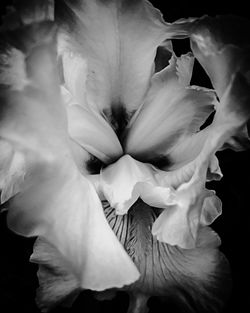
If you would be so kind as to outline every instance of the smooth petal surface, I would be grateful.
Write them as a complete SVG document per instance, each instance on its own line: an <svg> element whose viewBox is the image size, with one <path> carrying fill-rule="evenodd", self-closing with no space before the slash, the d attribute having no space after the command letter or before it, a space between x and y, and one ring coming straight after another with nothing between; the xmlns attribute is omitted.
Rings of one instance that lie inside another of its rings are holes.
<svg viewBox="0 0 250 313"><path fill-rule="evenodd" d="M113 158L117 158L122 155L122 147L114 131L102 115L95 111L88 104L86 89L86 83L88 72L87 65L87 61L80 56L73 53L74 52L69 53L65 52L62 57L62 63L64 74L65 85L62 88L62 95L67 108L68 128L69 133L73 140L74 140L93 155L104 162L111 162Z"/></svg>
<svg viewBox="0 0 250 313"><path fill-rule="evenodd" d="M87 81L87 92L89 104L99 111L105 113L111 121L120 107L126 107L129 115L138 108L141 103L149 85L150 79L154 70L154 60L156 53L157 47L165 40L172 37L177 30L164 22L159 11L152 6L149 2L141 0L132 1L126 0L110 1L84 0L79 2L61 1L61 6L56 15L59 24L63 29L59 38L59 53L63 55L71 51L75 52L81 56L86 61L88 70ZM74 85L77 90L82 84L79 82ZM77 94L83 93L80 90Z"/></svg>
<svg viewBox="0 0 250 313"><path fill-rule="evenodd" d="M240 71L242 75L249 79L249 73L250 69L249 64L249 51L250 47L249 32L250 22L246 19L235 16L219 16L215 18L205 16L202 18L195 21L190 32L191 36L191 47L195 56L207 72L218 95L221 98L231 80L233 75L237 72Z"/></svg>
<svg viewBox="0 0 250 313"><path fill-rule="evenodd" d="M153 169L150 165L144 164L135 160L128 155L126 155L121 158L115 163L109 166L102 171L100 175L100 187L102 191L104 196L109 202L112 207L116 209L116 214L125 214L129 209L136 201L140 195L138 191L135 187L139 182L150 181L154 181L153 174Z"/></svg>
<svg viewBox="0 0 250 313"><path fill-rule="evenodd" d="M65 171L60 170L64 164L59 164L58 167L52 168L42 166L40 173L36 163L35 172L31 172L25 182L25 189L10 202L10 207L8 215L8 224L11 229L20 234L27 236L39 236L44 238L56 247L65 260L69 270L75 275L79 283L80 287L88 289L101 290L113 287L121 287L125 284L129 284L138 279L139 274L135 266L128 256L110 228L105 218L100 201L91 183L72 168Z"/></svg>
<svg viewBox="0 0 250 313"><path fill-rule="evenodd" d="M202 124L213 110L215 102L215 95L211 90L194 87L189 87L189 83L192 70L193 58L188 54L179 58L173 56L168 67L155 75L152 80L152 85L141 108L136 113L128 126L125 150L132 155L146 160L155 156L166 155L173 145L177 143L180 137L197 132Z"/></svg>
<svg viewBox="0 0 250 313"><path fill-rule="evenodd" d="M24 30L30 35L30 41L23 43L27 49L26 66L29 83L23 90L19 91L14 90L10 87L1 91L0 136L12 145L14 151L21 152L25 158L26 170L24 179L19 186L20 190L16 196L10 199L5 205L8 209L7 221L10 229L24 236L39 236L44 238L54 246L59 251L69 270L76 278L82 288L98 290L114 287L120 287L133 282L140 276L137 269L117 239L106 221L100 201L92 184L80 172L75 163L75 158L70 139L67 132L67 117L65 108L60 96L59 80L56 65L56 55L54 31L54 25L45 23L39 26L35 24L35 29L40 29L44 37L32 37L35 33L32 25Z"/></svg>
<svg viewBox="0 0 250 313"><path fill-rule="evenodd" d="M106 163L110 162L115 159L122 155L123 151L120 143L116 135L113 130L107 122L99 115L77 104L74 104L67 106L68 130L70 137L86 150L95 156L99 159Z"/></svg>

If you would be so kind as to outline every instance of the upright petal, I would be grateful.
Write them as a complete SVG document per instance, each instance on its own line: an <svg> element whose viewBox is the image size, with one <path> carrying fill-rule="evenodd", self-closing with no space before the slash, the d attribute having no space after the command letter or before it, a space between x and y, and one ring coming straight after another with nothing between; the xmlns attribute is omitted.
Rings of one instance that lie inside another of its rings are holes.
<svg viewBox="0 0 250 313"><path fill-rule="evenodd" d="M140 158L149 159L155 156L165 155L180 138L197 132L208 116L213 110L215 102L215 95L211 90L194 87L189 87L193 61L193 57L190 54L179 57L173 56L168 67L153 76L151 87L142 106L136 112L127 128L127 133L125 149L127 153Z"/></svg>
<svg viewBox="0 0 250 313"><path fill-rule="evenodd" d="M56 17L59 24L64 30L59 38L59 53L63 55L72 51L78 54L85 60L88 71L87 80L87 92L89 104L100 112L104 112L113 124L118 121L117 115L121 107L125 107L129 116L136 110L141 103L149 84L154 68L154 60L157 48L164 40L169 38L173 31L163 20L159 11L148 2L143 0L132 1L128 0L108 1L86 0L75 2L65 0L60 3L56 12ZM78 95L81 94L82 83L78 81L74 85ZM79 73L78 78L83 76Z"/></svg>

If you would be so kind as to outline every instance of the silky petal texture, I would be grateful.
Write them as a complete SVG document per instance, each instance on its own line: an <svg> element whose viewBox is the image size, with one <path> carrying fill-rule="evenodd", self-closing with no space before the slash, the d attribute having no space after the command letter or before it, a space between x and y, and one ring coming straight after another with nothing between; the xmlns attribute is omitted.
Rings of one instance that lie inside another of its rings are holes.
<svg viewBox="0 0 250 313"><path fill-rule="evenodd" d="M129 284L138 279L139 274L135 266L128 256L110 228L105 218L100 201L93 186L73 168L64 171L60 170L63 164L58 164L58 166L50 169L43 166L39 169L37 164L33 173L29 173L30 179L25 181L25 189L11 201L8 217L8 224L11 229L18 233L28 236L38 236L43 237L56 247L67 262L68 268L77 278L81 287L96 290L102 290L113 287L121 287L125 284Z"/></svg>
<svg viewBox="0 0 250 313"><path fill-rule="evenodd" d="M38 306L42 312L47 312L56 306L62 303L67 303L67 306L70 306L81 291L79 282L73 274L68 270L68 266L64 261L61 255L57 249L44 239L38 238L35 242L33 249L33 252L30 258L30 262L37 263L39 266L38 272L37 274L39 282L39 287L36 293L36 302Z"/></svg>
<svg viewBox="0 0 250 313"><path fill-rule="evenodd" d="M135 188L139 182L150 181L154 182L154 173L152 165L142 163L135 160L129 155L125 155L113 164L102 170L100 176L99 180L100 188L104 196L109 202L111 206L115 208L117 214L126 214L129 209L136 201L140 195L137 188Z"/></svg>
<svg viewBox="0 0 250 313"><path fill-rule="evenodd" d="M103 112L108 116L113 114L112 110L116 110L124 105L130 114L139 107L148 88L150 79L154 70L154 61L157 47L165 40L172 37L178 27L173 27L164 22L159 11L152 6L149 2L140 0L134 1L125 0L113 1L107 1L85 0L73 3L65 0L61 4L60 11L56 16L60 27L64 28L59 37L59 53L63 55L71 51L75 52L87 60L88 75L87 76L87 91L89 104L98 111ZM73 87L77 89L81 86L81 82L76 82ZM82 91L77 91L78 95ZM76 76L80 77L82 74Z"/></svg>
<svg viewBox="0 0 250 313"><path fill-rule="evenodd" d="M125 151L133 156L146 159L156 156L167 155L167 152L183 137L197 132L206 119L213 110L215 102L215 95L213 91L193 86L189 86L190 76L190 71L192 71L193 57L189 54L179 58L173 56L168 67L155 75L152 80L152 85L143 104L131 120L127 130L127 135L125 147Z"/></svg>
<svg viewBox="0 0 250 313"><path fill-rule="evenodd" d="M67 132L67 120L66 111L60 96L59 80L56 65L56 55L53 25L49 24L42 24L47 26L45 37L32 37L32 46L25 42L27 48L29 48L26 59L27 76L30 83L21 91L15 91L10 88L1 92L0 137L12 144L14 151L23 153L27 164L25 176L18 194L6 203L8 210L8 227L22 236L42 236L59 250L69 269L77 278L82 288L100 290L113 287L119 287L134 282L139 276L139 272L117 239L106 221L100 201L93 186L85 177L81 175L74 161L71 142ZM31 24L31 33L35 30Z"/></svg>
<svg viewBox="0 0 250 313"><path fill-rule="evenodd" d="M140 279L133 284L123 289L136 296L141 293L146 296L161 296L170 298L174 298L179 302L185 305L183 311L186 312L188 306L190 311L205 312L218 312L230 291L229 264L218 250L220 244L220 240L217 234L208 227L201 227L199 231L196 249L185 250L162 243L152 236L150 229L157 216L157 210L140 201L136 202L127 215L119 216L115 215L115 210L107 205L104 206L105 213L110 225L120 240L139 269L141 274ZM227 288L220 288L226 284Z"/></svg>
<svg viewBox="0 0 250 313"><path fill-rule="evenodd" d="M178 303L183 301L185 308L191 307L202 312L216 312L221 307L230 288L229 269L227 261L218 250L220 240L217 234L208 227L202 227L199 231L197 249L185 250L159 242L152 235L150 231L152 224L156 218L156 210L139 200L126 215L117 215L114 209L109 206L107 202L103 202L103 206L106 217L115 234L140 270L141 275L139 280L133 284L122 289L135 296L139 293L149 296L177 297ZM59 252L49 243L39 237L34 246L34 251L30 261L39 264L38 276L40 285L37 291L37 302L40 308L45 312L53 308L57 305L71 305L80 291L78 283L68 270L66 264L62 262ZM112 289L102 292L95 293L95 297L100 300L108 300L116 290ZM228 286L222 289L219 284Z"/></svg>
<svg viewBox="0 0 250 313"><path fill-rule="evenodd" d="M250 69L249 64L249 55L250 47L249 32L250 22L246 19L234 16L220 16L213 18L206 16L195 21L190 33L191 37L191 47L195 56L207 72L220 98L221 98L231 80L232 76L238 71L249 80Z"/></svg>
<svg viewBox="0 0 250 313"><path fill-rule="evenodd" d="M165 209L155 222L152 229L152 233L156 236L158 240L165 242L172 245L177 245L183 248L190 249L195 248L197 241L197 234L201 223L207 225L211 224L221 213L221 206L219 201L212 191L206 190L205 185L210 159L215 162L213 153L210 158L209 156L200 156L189 164L175 171L169 172L159 170L148 164L148 165L135 160L130 156L125 156L103 170L96 185L96 189L103 194L104 197L116 211L117 214L123 214L127 213L129 208L136 202L139 197L148 205L162 209ZM218 174L218 166L212 166L209 171L213 170Z"/></svg>
<svg viewBox="0 0 250 313"><path fill-rule="evenodd" d="M25 158L23 154L19 152L14 150L8 142L1 140L0 143L0 193L1 191L0 204L5 202L15 195L20 191L20 186L23 182L26 170Z"/></svg>
<svg viewBox="0 0 250 313"><path fill-rule="evenodd" d="M152 232L159 240L185 248L194 248L196 244L197 234L200 223L210 223L221 214L221 205L217 198L213 199L212 204L210 203L213 192L209 191L205 188L205 183L207 179L207 173L209 166L220 176L220 171L214 162L214 153L237 132L247 117L242 117L241 114L236 114L246 105L244 101L238 103L242 105L236 112L228 112L228 101L225 106L222 101L220 108L216 113L212 124L202 131L207 134L204 144L198 156L192 161L181 168L171 172L158 172L158 180L161 178L173 186L176 186L176 193L173 205L170 210L165 210L157 219L152 228ZM210 213L206 211L207 207Z"/></svg>
<svg viewBox="0 0 250 313"><path fill-rule="evenodd" d="M106 121L99 115L77 104L72 104L67 107L68 126L68 130L70 137L86 150L95 156L99 159L106 163L111 162L115 159L122 155L123 151L120 143L117 137L112 129Z"/></svg>
<svg viewBox="0 0 250 313"><path fill-rule="evenodd" d="M62 94L67 107L68 129L70 135L75 141L92 154L104 162L111 162L114 158L116 159L123 154L122 147L114 131L108 123L103 117L88 106L86 95L86 86L87 66L86 61L79 56L75 56L73 52L69 53L63 53L63 65L65 84L66 90L64 87Z"/></svg>

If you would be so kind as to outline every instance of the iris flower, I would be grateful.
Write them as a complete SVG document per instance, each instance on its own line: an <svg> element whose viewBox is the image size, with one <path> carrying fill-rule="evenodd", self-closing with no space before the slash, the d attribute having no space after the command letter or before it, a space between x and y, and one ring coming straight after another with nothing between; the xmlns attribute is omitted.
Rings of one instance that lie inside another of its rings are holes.
<svg viewBox="0 0 250 313"><path fill-rule="evenodd" d="M125 290L131 295L129 312L146 312L146 301L151 296L174 296L191 308L188 299L192 298L194 306L205 308L210 312L221 307L224 295L220 287L228 275L227 262L219 250L220 238L209 226L222 212L222 205L214 190L207 189L206 182L222 178L216 152L229 146L237 150L241 139L248 139L246 124L250 115L249 96L249 36L243 36L250 22L236 17L194 18L167 23L158 10L145 0L64 0L59 1L23 1L5 17L1 34L2 41L0 57L1 82L0 125L0 183L2 207L8 210L7 221L9 228L21 236L37 237L31 261L39 264L39 287L37 297L40 308L45 312L69 297L73 299L84 289L92 290L100 297L105 297L110 291ZM191 85L194 61L200 63L210 78L213 89ZM191 51L181 56L175 54L171 40L189 38ZM210 124L204 124L211 114L215 116Z"/></svg>

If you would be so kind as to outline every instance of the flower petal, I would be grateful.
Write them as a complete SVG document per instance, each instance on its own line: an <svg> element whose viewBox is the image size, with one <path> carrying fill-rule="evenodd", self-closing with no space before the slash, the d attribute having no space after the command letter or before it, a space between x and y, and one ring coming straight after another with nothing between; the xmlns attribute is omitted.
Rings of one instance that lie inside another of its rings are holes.
<svg viewBox="0 0 250 313"><path fill-rule="evenodd" d="M126 108L129 116L141 103L149 84L150 78L154 70L154 60L157 48L162 42L171 37L174 30L164 22L160 13L148 2L143 0L131 1L126 0L120 1L96 1L85 0L81 2L71 2L66 0L61 2L60 12L56 12L58 21L62 29L59 39L60 55L71 51L78 54L86 61L88 70L87 81L87 88L88 102L96 109L100 112L105 114L111 120L116 119L116 115L122 106ZM81 83L76 81L82 76L79 69L75 76L76 80L74 88L78 90ZM82 93L77 91L78 94Z"/></svg>
<svg viewBox="0 0 250 313"><path fill-rule="evenodd" d="M73 104L67 107L68 127L69 134L74 141L75 141L86 150L104 162L111 162L121 156L123 152L121 145L116 135L113 130L107 122L99 115L77 104Z"/></svg>
<svg viewBox="0 0 250 313"><path fill-rule="evenodd" d="M150 165L144 164L135 160L131 157L129 155L125 155L116 162L103 170L100 175L100 187L105 197L113 208L115 208L117 214L126 214L129 209L136 201L140 195L135 187L138 182L145 182L143 181L153 180L153 171Z"/></svg>
<svg viewBox="0 0 250 313"><path fill-rule="evenodd" d="M53 24L45 24L39 26L36 24L24 29L31 35L24 43L27 50L26 65L29 84L21 91L14 90L10 87L5 90L1 90L2 106L1 104L0 137L12 144L14 150L20 152L24 155L26 164L26 174L20 186L19 193L7 202L8 214L7 219L9 228L24 236L39 236L44 238L57 248L67 264L69 271L74 274L82 288L100 290L113 287L119 287L134 282L139 276L138 271L110 228L104 215L101 203L92 184L85 177L81 175L74 161L71 142L67 132L67 120L65 107L61 101L58 75L55 61L56 57L54 30ZM39 30L44 36L34 37L34 28Z"/></svg>
<svg viewBox="0 0 250 313"><path fill-rule="evenodd" d="M115 210L109 207L105 207L105 213L111 226L118 235L121 241L140 271L141 275L139 280L124 289L135 296L139 294L147 296L160 296L174 299L179 304L184 304L183 312L187 312L187 307L194 311L205 312L219 312L230 291L231 284L230 283L229 266L227 261L217 249L220 244L220 240L217 234L208 227L199 228L198 241L197 249L185 250L159 242L150 232L151 227L157 216L156 210L140 201L136 202L127 215L119 216L115 215ZM226 286L226 288L221 288L218 283Z"/></svg>
<svg viewBox="0 0 250 313"><path fill-rule="evenodd" d="M0 149L1 153L0 158L0 189L1 193L0 204L5 202L15 195L20 191L20 186L23 182L26 170L25 158L23 154L17 151L14 151L12 147L8 142L1 140L0 143Z"/></svg>
<svg viewBox="0 0 250 313"><path fill-rule="evenodd" d="M207 72L218 94L219 98L221 98L231 79L233 74L239 71L244 75L249 76L249 50L250 46L249 35L249 28L250 24L249 20L235 16L219 16L215 18L204 16L204 17L195 21L191 30L191 46L195 56Z"/></svg>
<svg viewBox="0 0 250 313"><path fill-rule="evenodd" d="M39 287L36 294L36 301L38 306L42 312L46 312L61 303L67 302L67 305L72 304L75 299L80 292L80 286L78 281L74 275L69 271L67 270L68 266L64 261L58 250L44 239L38 238L34 244L33 253L30 258L30 261L39 265L39 269L37 274L39 282Z"/></svg>
<svg viewBox="0 0 250 313"><path fill-rule="evenodd" d="M146 160L155 156L166 155L171 148L182 136L193 133L198 131L200 127L212 111L215 103L215 94L210 90L194 87L189 87L185 85L189 83L190 78L190 74L187 70L191 70L193 61L191 55L185 55L179 58L173 56L168 67L154 76L152 80L152 85L143 104L132 119L128 126L126 142L125 148L126 152L138 158Z"/></svg>

